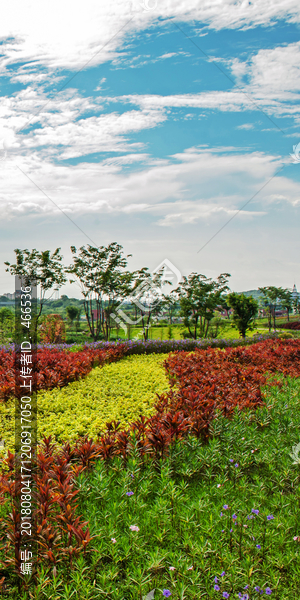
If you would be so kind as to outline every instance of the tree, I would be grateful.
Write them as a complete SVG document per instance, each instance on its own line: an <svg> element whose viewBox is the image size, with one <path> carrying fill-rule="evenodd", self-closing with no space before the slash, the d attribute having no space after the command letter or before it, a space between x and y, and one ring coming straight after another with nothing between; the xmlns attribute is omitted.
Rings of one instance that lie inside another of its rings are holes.
<svg viewBox="0 0 300 600"><path fill-rule="evenodd" d="M268 314L269 332L271 331L272 323L272 316L273 318L273 322L274 332L276 329L276 310L277 302L281 297L283 291L282 287L267 286L265 287L258 287L259 291L263 294L263 302L265 307L268 307Z"/></svg>
<svg viewBox="0 0 300 600"><path fill-rule="evenodd" d="M151 319L155 318L162 310L164 303L164 296L162 292L162 289L165 284L171 285L171 282L164 279L164 271L163 269L158 272L151 273L147 267L145 267L140 270L134 272L134 287L131 295L135 295L134 303L136 314L139 312L141 319L143 331L143 337L144 341L147 341Z"/></svg>
<svg viewBox="0 0 300 600"><path fill-rule="evenodd" d="M232 291L227 297L227 301L233 310L233 320L241 336L245 338L247 329L252 329L254 319L257 314L258 310L258 302L251 296L246 296L243 294L238 294Z"/></svg>
<svg viewBox="0 0 300 600"><path fill-rule="evenodd" d="M227 283L230 274L226 273L222 273L215 281L203 275L195 273L191 273L188 277L184 276L183 281L178 287L176 291L179 295L181 313L184 318L184 324L188 329L191 336L196 340L198 336L203 337L207 337L209 326L217 307L223 304L224 300L223 293L229 290Z"/></svg>
<svg viewBox="0 0 300 600"><path fill-rule="evenodd" d="M71 323L72 326L74 321L77 317L78 315L78 311L80 314L80 308L75 307L75 306L70 305L66 307L67 316Z"/></svg>
<svg viewBox="0 0 300 600"><path fill-rule="evenodd" d="M169 320L169 324L172 325L173 323L173 316L176 310L179 303L178 298L178 296L173 289L169 295L165 294L163 294L163 299L162 303L163 307L167 309Z"/></svg>
<svg viewBox="0 0 300 600"><path fill-rule="evenodd" d="M16 255L16 264L11 264L7 261L3 264L7 265L6 272L10 272L13 275L18 276L22 279L25 286L30 286L35 285L40 286L40 292L39 305L37 308L34 327L37 332L38 322L41 316L44 305L46 301L46 292L55 286L58 290L67 280L63 272L62 263L62 257L60 254L60 248L57 248L52 255L50 249L40 252L35 249L30 251L27 249L21 250L16 248L14 251Z"/></svg>
<svg viewBox="0 0 300 600"><path fill-rule="evenodd" d="M300 312L300 301L299 297L294 297L292 302L293 308L295 312L295 313Z"/></svg>
<svg viewBox="0 0 300 600"><path fill-rule="evenodd" d="M292 292L287 289L283 289L280 295L281 305L286 309L287 313L287 321L289 321L289 314L293 307L293 297Z"/></svg>
<svg viewBox="0 0 300 600"><path fill-rule="evenodd" d="M73 255L73 264L66 271L67 273L74 274L80 282L81 290L84 300L84 308L90 332L94 341L98 340L101 335L107 340L109 340L112 326L111 319L112 314L129 292L133 274L125 270L127 263L127 258L132 255L123 256L123 249L121 245L114 242L105 247L82 246L77 254L77 249L73 246L70 247ZM74 279L69 281L74 284Z"/></svg>

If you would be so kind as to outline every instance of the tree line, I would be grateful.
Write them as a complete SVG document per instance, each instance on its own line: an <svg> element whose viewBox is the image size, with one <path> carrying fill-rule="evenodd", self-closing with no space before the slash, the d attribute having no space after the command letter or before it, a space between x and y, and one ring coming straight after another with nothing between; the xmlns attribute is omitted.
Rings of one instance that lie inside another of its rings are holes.
<svg viewBox="0 0 300 600"><path fill-rule="evenodd" d="M60 289L67 281L79 284L83 298L83 306L91 337L95 341L101 338L109 341L112 328L140 323L142 328L144 341L148 339L149 326L156 320L163 309L167 310L172 319L172 313L179 304L181 316L191 338L207 337L211 323L216 311L233 309L233 320L241 336L245 337L247 330L252 328L260 304L252 297L231 292L228 284L230 273L221 273L215 280L194 272L182 278L177 287L168 294L164 293L165 285L172 283L165 278L163 270L152 274L147 267L134 271L127 270L129 255L125 255L120 244L113 242L106 247L81 246L77 251L76 246L71 246L73 263L67 266L63 266L63 258L58 247L52 254L50 250L43 251L15 249L16 261L13 265L6 260L6 271L21 278L25 285L36 283L41 291L35 321L36 332L46 300L46 294L52 289ZM279 300L286 309L288 316L292 308L300 308L289 290L269 286L260 288L263 305L267 311L270 331L272 323L275 329L276 306ZM69 309L69 318L73 321L79 314Z"/></svg>

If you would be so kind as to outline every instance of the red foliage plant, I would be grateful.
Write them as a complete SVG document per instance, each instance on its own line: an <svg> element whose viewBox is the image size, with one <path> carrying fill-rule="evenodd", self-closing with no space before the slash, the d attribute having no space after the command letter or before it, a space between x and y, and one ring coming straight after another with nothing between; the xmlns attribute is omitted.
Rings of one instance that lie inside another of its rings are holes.
<svg viewBox="0 0 300 600"><path fill-rule="evenodd" d="M59 344L65 341L66 337L65 324L61 315L57 314L51 314L46 316L44 322L40 326L40 335L42 343Z"/></svg>
<svg viewBox="0 0 300 600"><path fill-rule="evenodd" d="M150 418L141 417L123 431L118 421L106 423L106 432L101 433L97 440L79 439L72 449L67 442L59 451L50 439L44 439L38 455L38 471L36 479L39 560L48 567L54 568L62 560L71 565L73 560L81 551L85 552L91 538L86 524L77 513L76 475L85 469L91 468L97 459L103 460L109 465L113 456L120 455L126 467L128 457L133 449L138 450L143 461L147 453L156 459L164 459L173 440L180 439L191 433L205 441L210 435L209 427L218 409L229 419L235 409L256 408L265 402L260 386L279 384L274 378L275 373L296 377L300 376L300 340L268 340L251 346L224 349L200 349L191 353L179 352L171 354L165 362L165 367L170 379L171 387L169 392L158 397L155 407L156 413ZM5 553L7 566L14 569L18 568L15 548L18 544L18 522L20 515L12 510L9 515L0 519L0 541ZM114 349L112 354L102 354L95 350L76 354L69 364L69 354L64 353L66 364L63 368L65 380L79 372L77 368L81 360L83 371L91 366L93 361L114 360L120 357L119 349ZM9 453L6 463L7 470L0 478L1 503L10 502L16 492L13 477L13 455ZM52 364L47 354L43 354L45 364ZM70 368L75 365L75 372Z"/></svg>
<svg viewBox="0 0 300 600"><path fill-rule="evenodd" d="M74 558L81 552L85 553L91 539L87 523L83 521L81 516L75 513L77 509L76 498L79 492L75 485L75 475L84 468L82 464L74 468L72 454L68 445L59 450L56 445L51 443L51 438L44 439L37 457L37 473L33 476L35 487L36 512L33 517L37 524L38 562L52 568L59 563L65 562L71 567ZM15 573L19 573L20 561L18 549L20 545L20 514L14 506L14 501L18 495L17 486L15 485L13 468L14 456L10 453L5 461L7 469L0 478L1 504L11 503L12 507L8 514L0 519L0 538L6 540L2 548L6 557L4 563L6 568Z"/></svg>
<svg viewBox="0 0 300 600"><path fill-rule="evenodd" d="M36 390L49 389L56 387L62 387L73 381L80 379L89 373L94 366L100 366L108 362L116 361L124 355L124 349L121 345L113 348L105 349L86 349L76 352L69 352L62 350L45 348L37 350L37 364L36 373L32 374L36 382ZM16 387L15 372L14 367L15 353L2 350L0 352L0 398L5 400L14 395Z"/></svg>
<svg viewBox="0 0 300 600"><path fill-rule="evenodd" d="M190 419L190 430L198 437L206 438L209 434L209 426L218 408L226 416L230 416L235 408L255 408L263 403L261 387L267 383L278 384L278 381L271 381L270 375L276 372L296 377L300 375L300 340L269 340L246 347L228 348L224 350L217 349L197 350L192 353L182 352L170 355L164 364L168 374L172 388L168 393L161 396L157 408L159 412L168 410L172 413L180 413L186 418Z"/></svg>
<svg viewBox="0 0 300 600"><path fill-rule="evenodd" d="M281 328L291 330L299 331L300 329L300 321L290 321L288 322L287 322L277 325L278 328Z"/></svg>

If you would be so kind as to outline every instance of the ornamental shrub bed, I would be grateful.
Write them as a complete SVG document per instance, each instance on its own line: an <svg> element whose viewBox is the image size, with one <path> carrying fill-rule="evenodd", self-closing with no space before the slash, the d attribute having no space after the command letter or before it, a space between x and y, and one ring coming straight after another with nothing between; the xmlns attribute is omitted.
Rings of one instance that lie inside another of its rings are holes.
<svg viewBox="0 0 300 600"><path fill-rule="evenodd" d="M257 598L262 593L283 600L298 598L299 568L297 545L299 539L297 506L300 499L299 492L299 383L293 385L289 377L300 377L300 341L269 340L249 347L220 350L213 349L171 355L165 362L172 389L158 398L153 415L147 418L142 415L125 429L115 420L106 423L106 428L95 441L84 437L72 447L67 442L61 449L46 439L41 447L36 480L38 504L39 584L38 595L31 596L24 583L20 596L16 594L16 571L19 559L13 547L18 541L18 514L8 509L15 492L10 454L0 483L2 495L1 522L3 583L11 596L25 600L32 598L82 599L111 597L115 600L143 598L143 594L155 590L156 597L172 596L177 600L203 598ZM283 384L283 376L290 381L288 392L278 390ZM267 383L270 391L260 389ZM288 455L292 452L293 463Z"/></svg>
<svg viewBox="0 0 300 600"><path fill-rule="evenodd" d="M267 333L269 334L257 335L243 339L209 338L193 340L194 339L187 339L175 340L171 339L164 340L150 339L146 341L140 340L120 340L112 342L106 342L102 341L79 344L74 343L70 344L46 344L42 346L38 345L41 348L55 349L71 351L76 351L84 349L107 349L122 345L125 355L142 354L165 353L176 351L192 351L197 348L201 348L205 349L209 347L223 348L230 347L234 347L248 345L269 339L278 339L278 333ZM7 345L6 350L11 349L11 345Z"/></svg>
<svg viewBox="0 0 300 600"><path fill-rule="evenodd" d="M32 381L36 381L36 390L47 389L52 389L58 387L62 387L87 375L93 367L120 359L124 354L124 350L121 345L107 348L88 348L73 353L55 348L37 348L37 372L32 374ZM0 352L0 399L5 400L14 395L16 386L14 365L15 357L15 352L11 350L6 350L2 349Z"/></svg>
<svg viewBox="0 0 300 600"><path fill-rule="evenodd" d="M155 354L146 356L130 356L118 361L94 368L85 378L71 383L64 387L39 391L37 397L38 412L37 431L39 441L45 436L52 435L55 440L60 442L69 441L75 442L78 437L84 435L96 438L100 431L104 431L106 422L113 420L119 420L123 428L140 415L147 417L155 412L154 405L157 393L161 394L169 389L168 379L162 362L167 358L167 354ZM4 440L6 448L13 450L14 444L14 406L15 402L12 397L4 403L0 404L0 439Z"/></svg>
<svg viewBox="0 0 300 600"><path fill-rule="evenodd" d="M198 348L218 347L223 348L252 344L267 338L274 339L274 335L255 338L232 340L221 339L209 340L169 340L161 341L157 340L117 342L97 342L80 346L73 344L46 344L37 346L37 373L33 375L35 377L38 390L62 387L87 375L93 367L117 360L124 356L158 353L159 354L176 351L192 351ZM6 400L15 394L15 378L14 363L15 359L14 344L0 348L0 400Z"/></svg>
<svg viewBox="0 0 300 600"><path fill-rule="evenodd" d="M300 382L289 378L280 390L276 385L264 390L265 404L254 410L234 411L230 420L219 412L211 426L211 436L204 445L192 434L181 440L174 438L169 455L163 460L153 460L147 454L142 457L137 442L127 458L120 446L114 457L110 455L108 444L104 460L97 460L98 448L88 440L60 447L45 439L40 448L38 484L39 561L36 582L18 587L14 569L14 514L9 515L14 488L11 456L7 462L9 469L0 483L5 493L1 513L0 583L3 597L19 600L101 600L106 597L113 600L162 599L169 596L173 600L218 600L229 599L256 600L262 597L278 600L299 600L299 548L300 536L298 512L300 497L299 455L296 447L299 442L300 403Z"/></svg>
<svg viewBox="0 0 300 600"><path fill-rule="evenodd" d="M292 330L299 331L300 329L300 321L292 321L283 323L277 325L278 328L280 328Z"/></svg>
<svg viewBox="0 0 300 600"><path fill-rule="evenodd" d="M201 350L197 349L194 353L178 353L170 355L165 364L173 389L161 397L157 410L162 413L181 413L185 417L190 419L191 431L199 437L209 435L209 427L217 409L222 411L225 416L230 416L235 408L254 408L263 402L261 387L270 381L270 377L276 372L288 376L298 377L300 373L300 340L267 340L248 347L230 348L225 350L213 349ZM272 384L279 383L275 380Z"/></svg>

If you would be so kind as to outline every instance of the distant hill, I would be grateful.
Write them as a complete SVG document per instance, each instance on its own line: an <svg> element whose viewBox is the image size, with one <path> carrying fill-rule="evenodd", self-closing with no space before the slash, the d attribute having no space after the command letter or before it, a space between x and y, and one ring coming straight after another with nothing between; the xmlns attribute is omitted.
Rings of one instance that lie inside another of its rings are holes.
<svg viewBox="0 0 300 600"><path fill-rule="evenodd" d="M263 297L263 294L257 289L255 290L251 290L239 292L240 293L245 295L246 296L251 296L257 300L258 300Z"/></svg>

